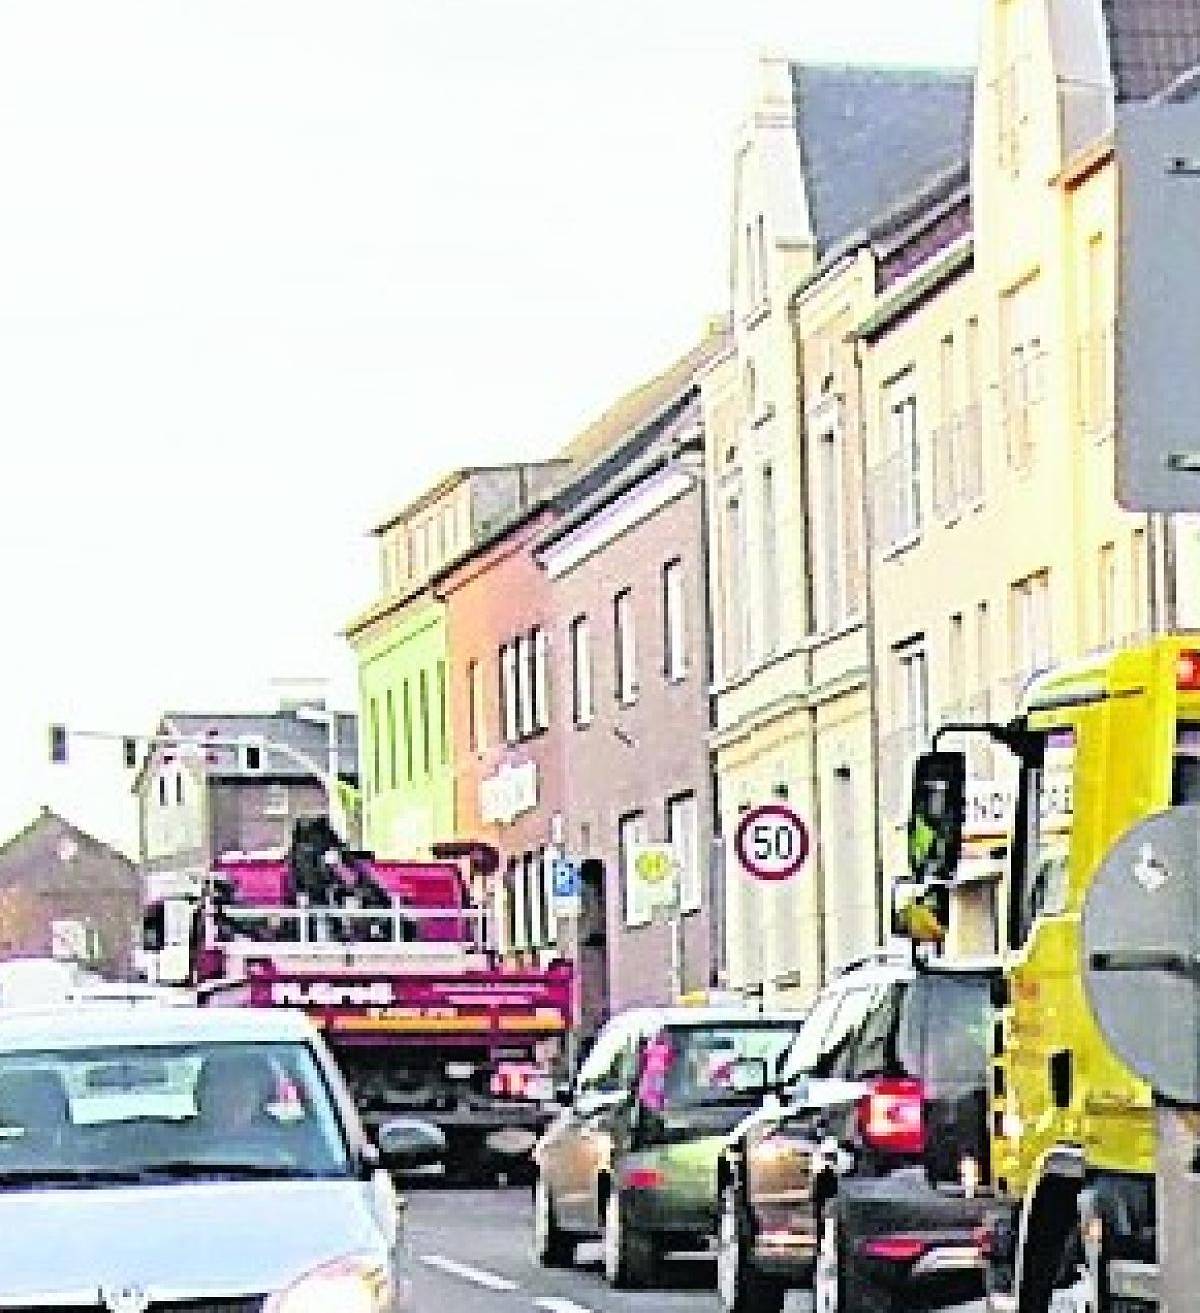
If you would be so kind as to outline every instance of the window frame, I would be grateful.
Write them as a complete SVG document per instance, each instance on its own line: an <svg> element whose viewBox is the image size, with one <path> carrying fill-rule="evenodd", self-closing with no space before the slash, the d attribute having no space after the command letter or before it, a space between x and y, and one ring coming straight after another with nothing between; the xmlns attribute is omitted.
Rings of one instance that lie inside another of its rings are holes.
<svg viewBox="0 0 1200 1313"><path fill-rule="evenodd" d="M615 666L615 699L623 706L633 706L638 700L640 689L637 672L637 656L636 633L633 609L633 592L631 587L624 587L614 595L613 605Z"/></svg>
<svg viewBox="0 0 1200 1313"><path fill-rule="evenodd" d="M704 899L704 878L700 848L699 801L694 790L688 790L669 796L665 805L666 841L672 845L679 863L679 908L681 914L688 915L702 910ZM681 811L690 840L691 880L685 883L688 872L686 853L680 851L677 830Z"/></svg>
<svg viewBox="0 0 1200 1313"><path fill-rule="evenodd" d="M667 682L678 683L686 680L689 673L685 580L682 557L676 556L662 564L661 583L663 611L663 672Z"/></svg>
<svg viewBox="0 0 1200 1313"><path fill-rule="evenodd" d="M595 715L594 678L590 622L586 614L581 613L572 619L569 626L573 723L576 728L585 728L591 724Z"/></svg>

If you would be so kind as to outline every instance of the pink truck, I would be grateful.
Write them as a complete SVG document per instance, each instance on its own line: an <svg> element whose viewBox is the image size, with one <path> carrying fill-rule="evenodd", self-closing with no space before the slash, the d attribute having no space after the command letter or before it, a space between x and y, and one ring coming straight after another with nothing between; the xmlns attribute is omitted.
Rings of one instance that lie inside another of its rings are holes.
<svg viewBox="0 0 1200 1313"><path fill-rule="evenodd" d="M528 1151L551 1115L554 1073L561 1068L571 1019L572 967L559 960L540 970L503 968L491 946L485 898L472 898L469 881L458 862L380 861L345 849L326 825L301 822L286 858L233 855L221 859L200 888L176 890L148 904L143 922L143 974L154 983L191 987L208 1006L299 1007L312 1017L335 1052L368 1126L390 1116L412 1115L440 1126L448 1139L447 1171L462 1177L527 1170Z"/></svg>

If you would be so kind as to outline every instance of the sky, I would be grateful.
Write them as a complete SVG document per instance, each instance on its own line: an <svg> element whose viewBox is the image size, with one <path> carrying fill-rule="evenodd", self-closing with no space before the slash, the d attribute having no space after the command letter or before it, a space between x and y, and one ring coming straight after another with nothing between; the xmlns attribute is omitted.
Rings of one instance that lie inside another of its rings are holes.
<svg viewBox="0 0 1200 1313"><path fill-rule="evenodd" d="M456 464L548 455L619 394L687 348L726 301L731 148L761 50L814 60L973 64L979 3L957 0L395 0L6 0L0 7L0 605L1 839L48 803L111 842L132 845L135 819L119 743L73 736L66 768L47 764L47 725L130 734L151 730L160 711L273 707L279 678L327 678L331 702L353 707L353 663L337 629L371 597L376 575L369 526Z"/></svg>

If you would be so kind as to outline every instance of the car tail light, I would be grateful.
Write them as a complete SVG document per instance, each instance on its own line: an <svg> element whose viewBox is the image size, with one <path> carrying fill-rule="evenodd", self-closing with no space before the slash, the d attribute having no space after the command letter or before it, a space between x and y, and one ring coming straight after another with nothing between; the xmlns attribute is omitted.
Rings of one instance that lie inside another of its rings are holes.
<svg viewBox="0 0 1200 1313"><path fill-rule="evenodd" d="M631 1190L651 1190L661 1188L665 1183L665 1175L660 1169L649 1167L629 1167L622 1172L621 1181L623 1188Z"/></svg>
<svg viewBox="0 0 1200 1313"><path fill-rule="evenodd" d="M1187 650L1180 652L1177 659L1176 674L1177 690L1185 692L1200 692L1200 651Z"/></svg>
<svg viewBox="0 0 1200 1313"><path fill-rule="evenodd" d="M666 1102L666 1080L674 1061L675 1052L669 1038L665 1035L660 1035L648 1044L643 1053L638 1091L639 1102L650 1111L660 1113L664 1111Z"/></svg>
<svg viewBox="0 0 1200 1313"><path fill-rule="evenodd" d="M863 1240L859 1246L859 1252L864 1256L892 1262L911 1262L921 1257L928 1250L929 1244L920 1238L900 1235L884 1236Z"/></svg>
<svg viewBox="0 0 1200 1313"><path fill-rule="evenodd" d="M972 1233L972 1240L981 1256L985 1259L992 1257L996 1249L996 1238L992 1225L987 1222L976 1227Z"/></svg>
<svg viewBox="0 0 1200 1313"><path fill-rule="evenodd" d="M925 1147L925 1132L923 1112L924 1088L918 1079L880 1079L873 1082L869 1091L860 1102L858 1110L859 1131L863 1140L876 1149L903 1155L921 1154Z"/></svg>

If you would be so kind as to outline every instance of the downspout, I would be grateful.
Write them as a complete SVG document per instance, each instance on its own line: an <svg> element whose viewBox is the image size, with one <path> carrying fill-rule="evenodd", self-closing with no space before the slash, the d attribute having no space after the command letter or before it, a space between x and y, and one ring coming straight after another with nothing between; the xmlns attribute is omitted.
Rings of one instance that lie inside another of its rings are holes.
<svg viewBox="0 0 1200 1313"><path fill-rule="evenodd" d="M800 472L800 503L804 565L803 605L805 631L811 640L805 646L806 668L806 703L808 718L809 760L809 790L812 812L812 827L815 838L815 903L818 979L822 988L826 982L828 965L827 938L827 874L821 798L821 776L818 755L817 708L812 698L814 659L811 638L815 631L815 593L812 556L813 550L812 519L810 497L810 454L808 446L805 401L803 340L799 328L796 303L793 298L790 308L789 321L793 339L795 376L796 440Z"/></svg>
<svg viewBox="0 0 1200 1313"><path fill-rule="evenodd" d="M1160 631L1158 573L1157 526L1154 513L1147 512L1145 516L1146 543L1147 605L1148 628L1151 636L1156 636Z"/></svg>
<svg viewBox="0 0 1200 1313"><path fill-rule="evenodd" d="M856 336L853 341L858 433L858 456L860 467L860 519L863 535L864 573L864 620L868 666L869 751L873 805L871 809L876 912L877 942L881 945L886 942L885 905L886 890L883 860L883 840L880 802L880 729L878 664L875 651L876 624L875 619L874 547L867 445L866 400L861 338Z"/></svg>
<svg viewBox="0 0 1200 1313"><path fill-rule="evenodd" d="M1176 522L1174 514L1163 515L1164 577L1163 593L1165 629L1169 633L1176 632L1178 625L1177 549Z"/></svg>

